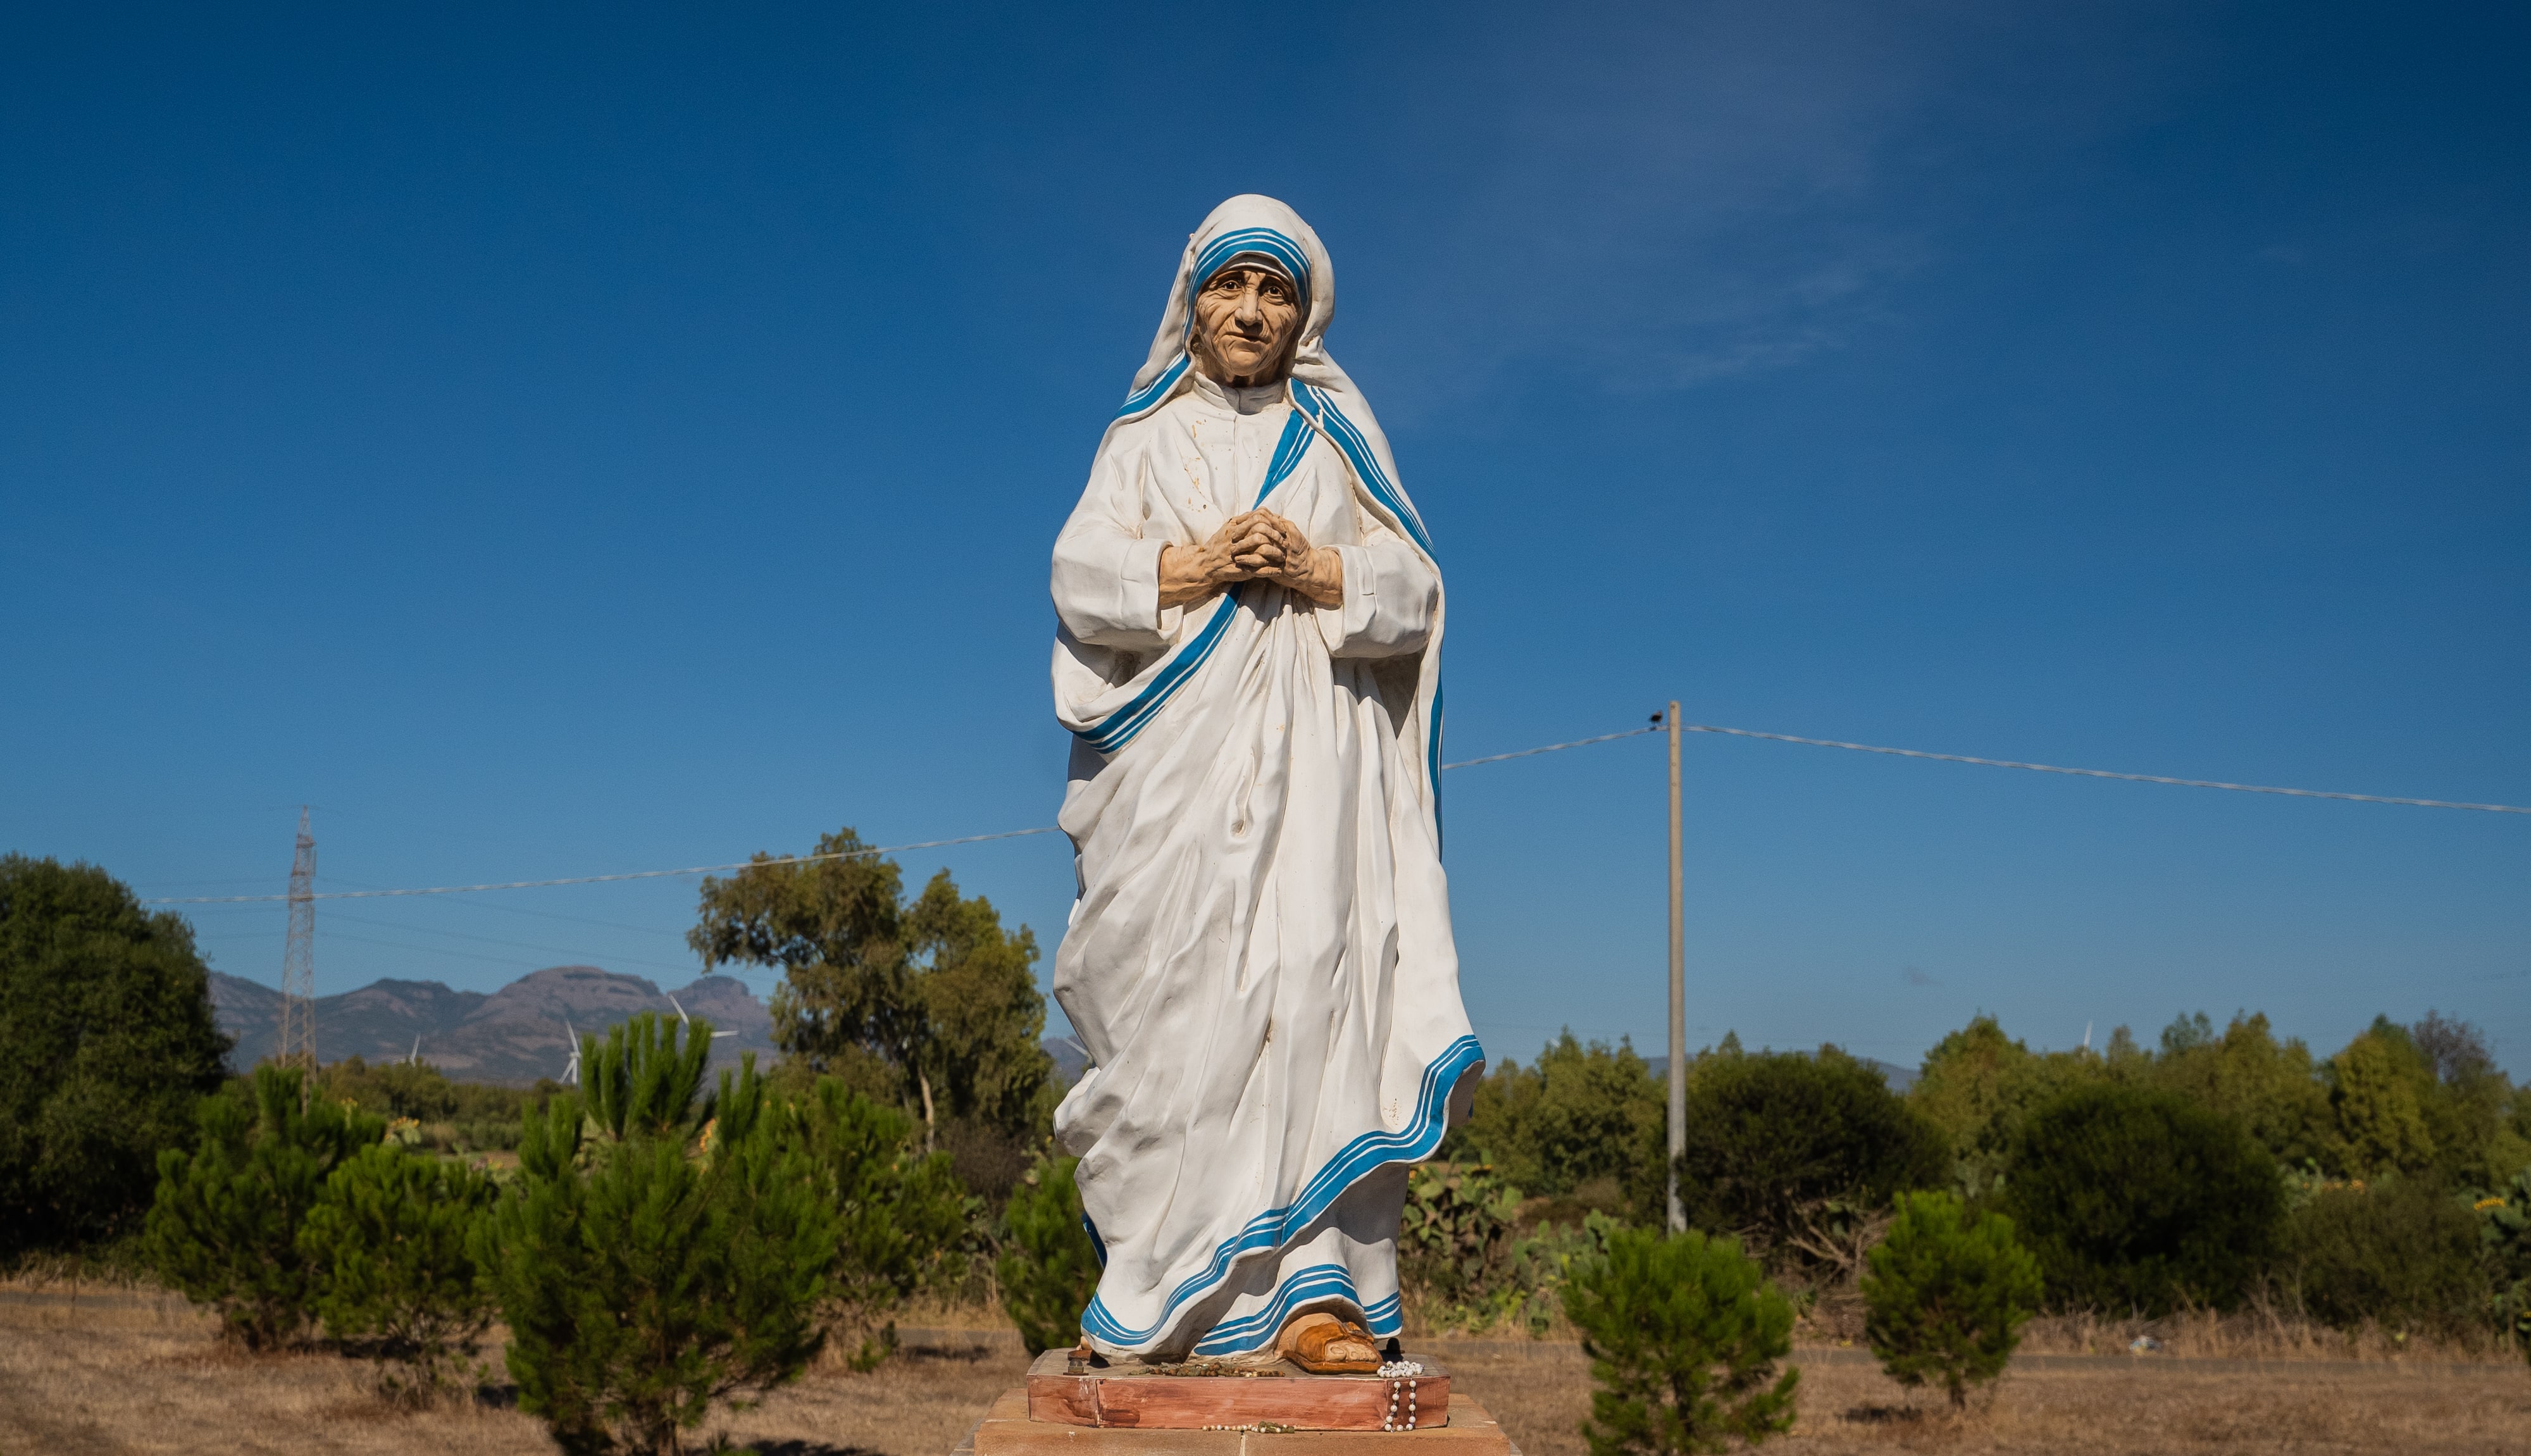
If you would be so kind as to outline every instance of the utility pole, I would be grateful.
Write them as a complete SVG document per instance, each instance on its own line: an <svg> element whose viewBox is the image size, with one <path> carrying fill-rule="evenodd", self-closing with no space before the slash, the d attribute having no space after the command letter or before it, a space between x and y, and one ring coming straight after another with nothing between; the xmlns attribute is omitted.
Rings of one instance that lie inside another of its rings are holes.
<svg viewBox="0 0 2531 1456"><path fill-rule="evenodd" d="M1684 960L1684 922L1681 765L1682 726L1678 701L1669 702L1664 722L1669 742L1669 962L1667 1133L1667 1225L1673 1233L1686 1227L1678 1187L1677 1164L1685 1146L1686 1084Z"/></svg>
<svg viewBox="0 0 2531 1456"><path fill-rule="evenodd" d="M317 1065L314 1048L313 984L313 906L314 841L310 832L308 807L302 808L288 896L288 928L282 977L281 1035L276 1059L283 1066L300 1065L312 1077Z"/></svg>

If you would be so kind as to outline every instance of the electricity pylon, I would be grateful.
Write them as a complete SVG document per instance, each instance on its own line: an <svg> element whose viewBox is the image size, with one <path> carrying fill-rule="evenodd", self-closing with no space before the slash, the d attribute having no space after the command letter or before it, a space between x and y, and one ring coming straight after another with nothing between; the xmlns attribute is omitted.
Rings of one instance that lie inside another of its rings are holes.
<svg viewBox="0 0 2531 1456"><path fill-rule="evenodd" d="M313 880L315 854L307 806L302 809L288 897L289 920L281 985L281 1036L276 1059L280 1064L301 1066L312 1075L317 1066L314 1047L313 983Z"/></svg>

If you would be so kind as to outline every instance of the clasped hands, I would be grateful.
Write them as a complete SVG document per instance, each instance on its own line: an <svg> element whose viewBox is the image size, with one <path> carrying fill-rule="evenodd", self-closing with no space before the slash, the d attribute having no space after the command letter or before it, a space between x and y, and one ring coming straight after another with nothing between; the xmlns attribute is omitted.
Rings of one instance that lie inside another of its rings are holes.
<svg viewBox="0 0 2531 1456"><path fill-rule="evenodd" d="M1271 511L1260 509L1232 517L1202 546L1164 545L1157 562L1158 603L1162 608L1198 603L1240 582L1263 579L1285 587L1322 605L1340 605L1343 599L1342 560L1333 549L1314 548L1294 524Z"/></svg>

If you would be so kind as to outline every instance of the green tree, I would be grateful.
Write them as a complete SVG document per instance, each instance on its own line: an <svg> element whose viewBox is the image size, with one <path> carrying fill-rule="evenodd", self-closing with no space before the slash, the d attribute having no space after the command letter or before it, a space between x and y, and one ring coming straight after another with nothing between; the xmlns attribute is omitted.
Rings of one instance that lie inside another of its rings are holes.
<svg viewBox="0 0 2531 1456"><path fill-rule="evenodd" d="M2379 1018L2369 1034L2385 1037L2398 1047L2435 1153L2434 1172L2439 1183L2450 1188L2497 1186L2531 1164L2531 1138L2517 1125L2523 1112L2531 1112L2531 1098L2520 1097L2508 1078L2495 1066L2482 1034L2473 1025L2432 1012L2411 1027L2398 1027Z"/></svg>
<svg viewBox="0 0 2531 1456"><path fill-rule="evenodd" d="M1081 1317L1097 1288L1102 1261L1086 1226L1075 1177L1077 1157L1042 1157L1014 1190L1003 1214L1007 1237L995 1270L1006 1313L1018 1327L1030 1355L1072 1345L1081 1332Z"/></svg>
<svg viewBox="0 0 2531 1456"><path fill-rule="evenodd" d="M335 1169L296 1237L302 1258L322 1273L313 1307L331 1337L376 1361L380 1389L389 1396L417 1402L456 1386L471 1371L475 1350L492 1318L492 1300L469 1245L492 1199L489 1180L465 1164L386 1144L366 1147Z"/></svg>
<svg viewBox="0 0 2531 1456"><path fill-rule="evenodd" d="M1905 1386L1940 1383L1955 1410L1965 1405L1968 1384L1994 1380L2002 1372L2018 1343L2020 1327L2039 1305L2044 1286L2038 1261L2015 1240L2009 1219L1995 1213L1973 1213L1947 1190L1900 1194L1895 1219L1883 1243L1872 1250L1861 1287L1867 1303L1866 1340L1892 1379Z"/></svg>
<svg viewBox="0 0 2531 1456"><path fill-rule="evenodd" d="M820 1194L839 1210L838 1249L824 1319L852 1342L849 1362L855 1370L871 1370L894 1348L892 1316L917 1290L945 1273L947 1256L966 1231L971 1210L947 1153L922 1153L913 1148L915 1126L905 1113L855 1092L834 1078L819 1078L797 1109L801 1137Z"/></svg>
<svg viewBox="0 0 2531 1456"><path fill-rule="evenodd" d="M1690 1232L1664 1236L1646 1230L1618 1230L1609 1236L1604 1256L1582 1262L1563 1287L1564 1313L1582 1336L1596 1383L1590 1421L1582 1428L1594 1456L1654 1456L1724 1450L1733 1437L1753 1444L1790 1429L1799 1370L1775 1371L1790 1350L1791 1305L1733 1239Z"/></svg>
<svg viewBox="0 0 2531 1456"><path fill-rule="evenodd" d="M1999 1186L2029 1113L2068 1088L2109 1079L2112 1067L2130 1067L2145 1061L2122 1027L2112 1037L2113 1055L2102 1060L2071 1053L2040 1054L2005 1035L1994 1017L1981 1015L1929 1050L1907 1101L1941 1130L1950 1143L1953 1184L1968 1197L1984 1197Z"/></svg>
<svg viewBox="0 0 2531 1456"><path fill-rule="evenodd" d="M2418 1060L2404 1040L2378 1028L2357 1037L2332 1060L2330 1099L2334 1119L2334 1162L2352 1176L2372 1180L2402 1174L2422 1174L2435 1165L2438 1149L2424 1111L2429 1092Z"/></svg>
<svg viewBox="0 0 2531 1456"><path fill-rule="evenodd" d="M1854 1213L1884 1207L1897 1191L1940 1184L1948 1171L1941 1132L1889 1092L1881 1073L1828 1045L1814 1053L1715 1054L1698 1059L1687 1092L1684 1148L1678 1162L1680 1198L1692 1226L1752 1237L1771 1258L1833 1259L1836 1236L1855 1225Z"/></svg>
<svg viewBox="0 0 2531 1456"><path fill-rule="evenodd" d="M681 1046L678 1026L647 1013L582 1046L588 1099L567 1093L525 1121L519 1178L478 1228L475 1255L487 1268L512 1338L506 1364L521 1387L521 1409L542 1418L565 1453L673 1452L715 1403L749 1399L795 1378L822 1345L816 1313L830 1292L839 1217L789 1119L772 1114L752 1056L706 1099L699 1088L710 1028L698 1019Z"/></svg>
<svg viewBox="0 0 2531 1456"><path fill-rule="evenodd" d="M147 1209L163 1149L191 1146L196 1101L220 1088L229 1041L215 1029L206 971L187 923L173 914L145 912L126 887L97 868L10 855L0 858L0 1260L32 1248L60 1248L114 1238Z"/></svg>
<svg viewBox="0 0 2531 1456"><path fill-rule="evenodd" d="M1468 1120L1450 1132L1439 1154L1453 1163L1490 1163L1507 1180L1530 1192L1606 1210L1627 1209L1647 1220L1660 1215L1665 1195L1665 1087L1628 1041L1582 1043L1567 1030L1527 1066L1505 1059L1476 1087Z"/></svg>
<svg viewBox="0 0 2531 1456"><path fill-rule="evenodd" d="M224 1334L255 1351L298 1339L321 1293L327 1264L304 1254L298 1237L335 1170L362 1148L379 1143L383 1121L318 1098L303 1109L300 1070L257 1066L248 1082L201 1100L197 1106L198 1143L191 1154L172 1148L159 1153L160 1180L143 1237L145 1255L167 1284L220 1314Z"/></svg>
<svg viewBox="0 0 2531 1456"><path fill-rule="evenodd" d="M2199 1105L2239 1122L2280 1164L2295 1166L2330 1157L2333 1116L2328 1093L2309 1051L2300 1040L2277 1041L2265 1015L2236 1014L2219 1038L2210 1034L2181 1040L2165 1031L2163 1053L2143 1076L2144 1084L2178 1093ZM2207 1025L2201 1012L2195 1026Z"/></svg>
<svg viewBox="0 0 2531 1456"><path fill-rule="evenodd" d="M2265 1265L2279 1231L2284 1193L2275 1161L2236 1124L2171 1093L2137 1088L2097 1085L2070 1089L2033 1113L2024 1128L1998 1204L2039 1258L2052 1299L2066 1306L2160 1313L2183 1301L2230 1307Z"/></svg>
<svg viewBox="0 0 2531 1456"><path fill-rule="evenodd" d="M909 904L897 865L873 855L848 827L821 839L809 861L780 862L761 854L746 869L702 883L700 923L687 938L710 968L735 962L780 968L786 975L772 1007L777 1043L812 1070L849 1075L856 1059L873 1058L892 1073L894 1099L922 1117L928 1142L936 1142L944 1118L974 1120L1016 1140L1031 1137L1052 1110L1052 1063L1041 1047L1045 1008L1033 977L1038 948L1028 927L1006 932L988 900L961 896L944 869Z"/></svg>
<svg viewBox="0 0 2531 1456"><path fill-rule="evenodd" d="M2283 1271L2304 1312L2317 1321L2350 1329L2372 1320L2393 1330L2453 1333L2484 1317L2491 1285L2480 1258L2480 1224L2465 1203L2419 1180L2409 1179L2372 1186L2324 1188L2291 1212L2285 1229Z"/></svg>

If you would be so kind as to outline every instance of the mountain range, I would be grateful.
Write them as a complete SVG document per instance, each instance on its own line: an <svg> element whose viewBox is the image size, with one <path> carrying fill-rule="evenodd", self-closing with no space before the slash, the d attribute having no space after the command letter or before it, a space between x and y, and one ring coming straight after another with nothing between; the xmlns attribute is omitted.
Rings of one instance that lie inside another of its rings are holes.
<svg viewBox="0 0 2531 1456"><path fill-rule="evenodd" d="M329 1062L356 1055L371 1062L403 1060L410 1054L458 1081L518 1086L560 1075L570 1055L571 1034L597 1035L645 1010L674 1017L677 1003L692 1017L735 1035L713 1040L713 1068L736 1067L743 1052L757 1052L759 1066L769 1065L775 1053L768 1009L736 978L709 975L666 993L648 980L587 966L559 966L536 971L491 993L456 990L436 981L386 980L313 1002L318 1059ZM272 1054L277 1044L281 995L261 983L215 972L209 980L219 1028L238 1038L230 1064L241 1069Z"/></svg>

